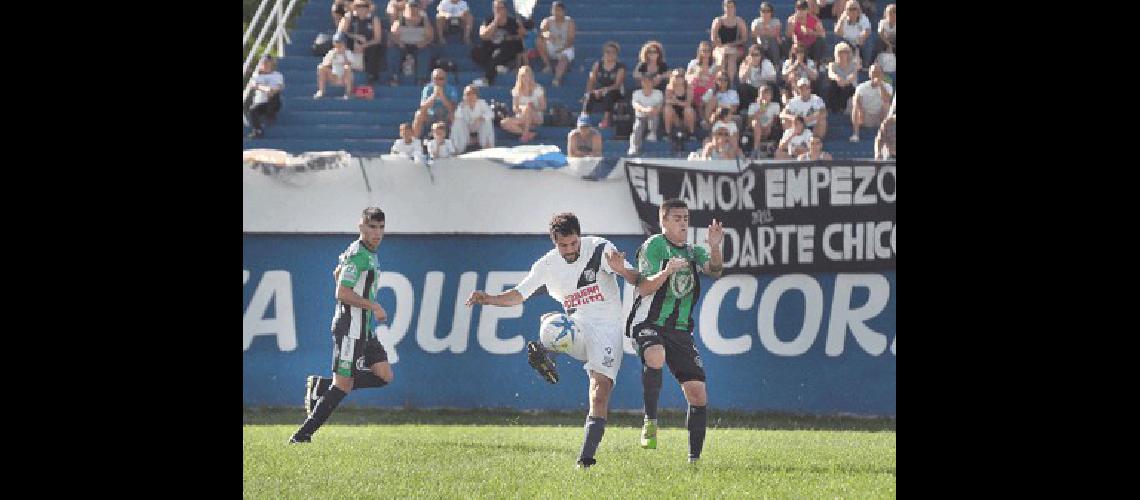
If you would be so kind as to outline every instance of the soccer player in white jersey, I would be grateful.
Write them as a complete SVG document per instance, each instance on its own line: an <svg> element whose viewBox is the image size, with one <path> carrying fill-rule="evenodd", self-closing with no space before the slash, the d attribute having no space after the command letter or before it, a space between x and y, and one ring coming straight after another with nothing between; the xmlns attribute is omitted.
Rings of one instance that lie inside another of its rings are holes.
<svg viewBox="0 0 1140 500"><path fill-rule="evenodd" d="M623 356L623 326L622 307L615 275L619 275L635 285L640 275L628 266L622 254L607 239L589 236L582 237L578 219L573 213L558 213L552 219L549 232L555 247L533 264L528 275L514 288L498 295L491 295L481 291L474 291L465 303L469 306L473 304L508 307L520 304L544 284L549 294L562 303L566 313L578 324L586 352L585 369L589 376L590 409L585 425L585 436L576 466L586 468L595 464L594 454L604 433L609 400ZM545 355L537 342L529 342L528 353L532 353L532 364L545 377L542 368L533 362L534 348L545 361Z"/></svg>

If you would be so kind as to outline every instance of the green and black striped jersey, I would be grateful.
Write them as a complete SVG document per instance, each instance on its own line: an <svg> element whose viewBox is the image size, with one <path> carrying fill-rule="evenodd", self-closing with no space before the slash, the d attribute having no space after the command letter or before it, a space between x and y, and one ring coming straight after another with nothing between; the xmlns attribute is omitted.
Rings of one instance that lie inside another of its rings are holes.
<svg viewBox="0 0 1140 500"><path fill-rule="evenodd" d="M670 258L681 257L689 261L689 266L673 273L652 297L638 297L631 312L631 324L636 325L647 321L657 326L691 332L693 328L692 311L699 297L700 287L698 271L710 259L706 248L686 244L678 246L673 244L661 233L648 238L637 251L638 272L644 280L661 271Z"/></svg>
<svg viewBox="0 0 1140 500"><path fill-rule="evenodd" d="M351 244L339 258L340 274L336 283L353 289L359 296L374 302L379 287L378 284L379 270L377 266L377 254L369 249L358 239ZM344 335L356 339L366 339L374 336L369 327L373 313L338 301L332 324L332 335Z"/></svg>

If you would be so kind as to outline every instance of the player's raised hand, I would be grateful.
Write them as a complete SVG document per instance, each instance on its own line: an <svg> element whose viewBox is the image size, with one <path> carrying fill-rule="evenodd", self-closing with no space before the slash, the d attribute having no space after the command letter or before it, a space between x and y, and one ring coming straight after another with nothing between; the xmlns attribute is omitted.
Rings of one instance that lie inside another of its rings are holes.
<svg viewBox="0 0 1140 500"><path fill-rule="evenodd" d="M611 269L618 270L625 268L625 254L615 249L605 254L605 256Z"/></svg>
<svg viewBox="0 0 1140 500"><path fill-rule="evenodd" d="M477 304L482 305L486 304L487 294L482 291L473 291L465 303L465 305L470 306Z"/></svg>
<svg viewBox="0 0 1140 500"><path fill-rule="evenodd" d="M719 248L723 240L724 236L722 223L714 219L708 227L708 236L706 241L712 248Z"/></svg>

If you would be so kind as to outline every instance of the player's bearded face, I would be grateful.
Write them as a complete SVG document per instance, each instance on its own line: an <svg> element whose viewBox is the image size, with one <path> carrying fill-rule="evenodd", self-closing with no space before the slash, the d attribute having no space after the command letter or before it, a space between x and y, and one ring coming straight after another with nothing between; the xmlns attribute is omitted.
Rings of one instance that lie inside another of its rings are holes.
<svg viewBox="0 0 1140 500"><path fill-rule="evenodd" d="M569 263L573 263L578 259L580 251L580 240L579 235L575 234L564 236L555 234L554 241L561 256Z"/></svg>

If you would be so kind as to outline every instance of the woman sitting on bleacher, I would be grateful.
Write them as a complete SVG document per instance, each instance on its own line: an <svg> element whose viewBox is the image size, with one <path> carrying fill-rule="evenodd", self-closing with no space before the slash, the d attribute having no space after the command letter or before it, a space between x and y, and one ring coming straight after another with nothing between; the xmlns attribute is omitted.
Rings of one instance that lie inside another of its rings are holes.
<svg viewBox="0 0 1140 500"><path fill-rule="evenodd" d="M751 23L751 35L756 42L767 55L767 59L771 61L782 61L781 54L784 41L781 21L774 16L774 7L768 2L762 2L760 6L760 16Z"/></svg>
<svg viewBox="0 0 1140 500"><path fill-rule="evenodd" d="M388 69L391 74L390 85L395 86L399 85L399 77L403 62L407 54L412 54L415 61L415 73L417 77L417 85L423 85L428 83L430 52L428 47L434 39L434 31L432 25L416 0L409 0L402 16L397 18L392 22L391 33L391 46L388 51Z"/></svg>
<svg viewBox="0 0 1140 500"><path fill-rule="evenodd" d="M771 139L774 132L782 130L778 118L781 111L780 104L772 99L774 94L770 86L760 87L758 100L750 105L747 111L748 120L753 132L754 143L759 144Z"/></svg>
<svg viewBox="0 0 1140 500"><path fill-rule="evenodd" d="M738 92L740 99L740 105L742 109L747 109L756 99L758 95L758 88L771 86L776 89L778 77L773 63L766 58L760 44L749 47L748 55L741 64L738 76Z"/></svg>
<svg viewBox="0 0 1140 500"><path fill-rule="evenodd" d="M708 142L701 151L700 158L710 160L743 159L744 155L737 143L732 140L729 129L725 127L721 127L716 129L713 133L713 140Z"/></svg>
<svg viewBox="0 0 1140 500"><path fill-rule="evenodd" d="M716 121L718 116L722 114L722 111L727 111L727 115L731 118L735 118L735 115L740 105L740 101L738 93L731 86L730 81L726 71L721 70L716 73L715 82L715 89L705 94L704 115L710 123Z"/></svg>
<svg viewBox="0 0 1140 500"><path fill-rule="evenodd" d="M692 135L695 131L695 113L692 103L694 102L692 86L687 83L681 70L676 68L672 73L664 94L666 106L663 110L665 131L668 136L673 137L675 128L684 126L686 130L686 137Z"/></svg>
<svg viewBox="0 0 1140 500"><path fill-rule="evenodd" d="M811 130L807 129L803 118L797 115L793 120L793 127L786 129L778 144L774 157L776 159L792 159L797 157L802 154L810 151L810 145L813 135Z"/></svg>
<svg viewBox="0 0 1140 500"><path fill-rule="evenodd" d="M533 71L529 65L525 65L519 68L516 83L511 91L513 106L514 116L503 119L500 124L503 129L509 132L520 135L520 142L524 143L533 139L536 134L531 129L543 124L543 115L546 108L546 100L543 87L535 81Z"/></svg>
<svg viewBox="0 0 1140 500"><path fill-rule="evenodd" d="M722 6L724 15L716 17L713 22L710 31L711 40L714 45L713 55L718 65L726 69L730 80L735 78L736 69L744 50L744 45L748 37L748 26L746 21L736 14L736 5L735 0L724 0Z"/></svg>
<svg viewBox="0 0 1140 500"><path fill-rule="evenodd" d="M712 48L709 41L701 41L698 46L697 58L690 61L686 73L686 80L693 88L692 94L694 99L694 109L700 110L703 102L705 93L715 87L714 76L719 69L712 58ZM704 115L701 122L704 123Z"/></svg>
<svg viewBox="0 0 1140 500"><path fill-rule="evenodd" d="M457 107L452 125L451 140L457 154L462 154L466 151L472 135L476 135L476 139L480 149L491 148L495 147L493 123L494 114L487 102L479 97L477 87L473 85L467 85L463 93L463 100Z"/></svg>
<svg viewBox="0 0 1140 500"><path fill-rule="evenodd" d="M626 75L626 65L617 59L620 49L616 42L611 41L605 43L603 47L603 59L594 64L587 81L586 94L588 98L587 107L591 112L595 111L599 104L604 112L603 120L599 123L599 128L605 128L609 126L614 104L624 97L624 82Z"/></svg>
<svg viewBox="0 0 1140 500"><path fill-rule="evenodd" d="M793 44L789 57L783 64L781 74L783 80L782 100L785 104L794 97L798 81L803 78L808 79L811 83L814 92L818 87L816 83L819 74L815 61L806 57L806 48L799 44Z"/></svg>
<svg viewBox="0 0 1140 500"><path fill-rule="evenodd" d="M643 75L649 75L653 80L653 87L664 92L669 79L668 64L666 63L662 45L654 39L645 43L642 47L639 53L639 62L632 74L636 82L640 82Z"/></svg>
<svg viewBox="0 0 1140 500"><path fill-rule="evenodd" d="M854 94L857 81L858 72L861 68L858 60L854 58L851 47L845 42L839 42L834 49L835 60L828 65L829 84L826 104L829 109L842 113L846 108L848 101Z"/></svg>

